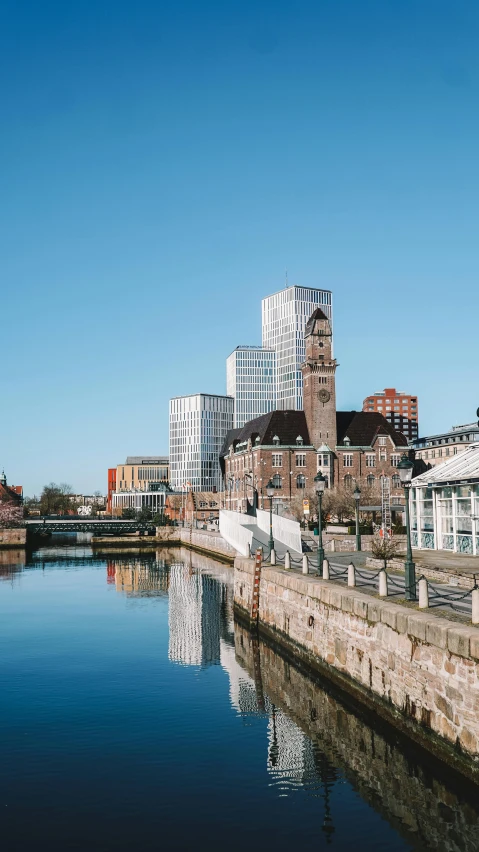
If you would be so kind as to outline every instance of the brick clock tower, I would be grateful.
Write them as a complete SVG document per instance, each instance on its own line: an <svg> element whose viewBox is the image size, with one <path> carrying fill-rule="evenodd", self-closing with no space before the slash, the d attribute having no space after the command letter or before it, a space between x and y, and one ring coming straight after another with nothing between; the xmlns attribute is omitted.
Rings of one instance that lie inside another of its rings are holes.
<svg viewBox="0 0 479 852"><path fill-rule="evenodd" d="M337 443L335 375L337 366L336 360L332 358L332 332L329 320L321 309L317 308L308 321L305 331L305 342L306 356L305 361L301 366L303 377L303 390L304 410L307 422L311 442L316 450L325 443L334 454Z"/></svg>

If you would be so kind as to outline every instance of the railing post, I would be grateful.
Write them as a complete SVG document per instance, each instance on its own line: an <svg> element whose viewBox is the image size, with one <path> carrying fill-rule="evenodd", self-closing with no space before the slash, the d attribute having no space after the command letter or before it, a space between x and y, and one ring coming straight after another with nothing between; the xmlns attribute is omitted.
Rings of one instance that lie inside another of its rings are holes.
<svg viewBox="0 0 479 852"><path fill-rule="evenodd" d="M425 609L429 607L428 582L425 577L421 577L418 584L419 590L419 609Z"/></svg>
<svg viewBox="0 0 479 852"><path fill-rule="evenodd" d="M348 586L353 587L356 585L355 568L354 564L351 562L348 566Z"/></svg>
<svg viewBox="0 0 479 852"><path fill-rule="evenodd" d="M308 558L306 553L304 553L302 559L302 573L307 575L309 572Z"/></svg>
<svg viewBox="0 0 479 852"><path fill-rule="evenodd" d="M329 563L328 559L325 558L323 561L323 579L325 580L329 580L330 578L330 572Z"/></svg>
<svg viewBox="0 0 479 852"><path fill-rule="evenodd" d="M385 570L381 569L379 573L379 596L384 597L388 596L388 591L387 574Z"/></svg>
<svg viewBox="0 0 479 852"><path fill-rule="evenodd" d="M291 567L290 556L290 552L287 550L285 554L285 569L290 569Z"/></svg>
<svg viewBox="0 0 479 852"><path fill-rule="evenodd" d="M479 624L479 588L473 588L472 593L472 624Z"/></svg>
<svg viewBox="0 0 479 852"><path fill-rule="evenodd" d="M270 556L270 564L272 565L276 565L276 553L274 547L271 551Z"/></svg>

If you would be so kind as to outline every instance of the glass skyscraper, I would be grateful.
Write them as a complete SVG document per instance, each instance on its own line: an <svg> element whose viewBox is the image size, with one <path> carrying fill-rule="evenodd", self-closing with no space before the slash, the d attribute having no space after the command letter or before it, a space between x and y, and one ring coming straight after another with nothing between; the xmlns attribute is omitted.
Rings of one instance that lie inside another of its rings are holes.
<svg viewBox="0 0 479 852"><path fill-rule="evenodd" d="M242 428L247 421L276 409L276 353L271 349L266 349L256 346L238 346L227 359L227 395L234 398L234 428Z"/></svg>
<svg viewBox="0 0 479 852"><path fill-rule="evenodd" d="M219 460L219 455L227 433L233 426L233 410L234 402L231 397L199 393L188 396L177 397L170 400L169 413L170 480L173 490L218 491L223 490L223 483Z"/></svg>
<svg viewBox="0 0 479 852"><path fill-rule="evenodd" d="M290 286L262 300L262 344L265 349L273 349L276 353L276 409L303 410L303 384L300 366L305 358L304 334L307 321L316 308L320 307L332 323L332 291L296 286Z"/></svg>

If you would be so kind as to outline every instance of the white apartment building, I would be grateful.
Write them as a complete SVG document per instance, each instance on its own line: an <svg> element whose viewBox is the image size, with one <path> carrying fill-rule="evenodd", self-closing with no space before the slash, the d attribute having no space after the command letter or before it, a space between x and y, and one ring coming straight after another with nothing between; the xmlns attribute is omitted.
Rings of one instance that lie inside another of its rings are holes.
<svg viewBox="0 0 479 852"><path fill-rule="evenodd" d="M232 397L199 393L187 396L177 397L170 400L169 411L170 481L173 490L190 489L197 491L223 491L223 483L219 457L227 432L233 428L233 415L234 401Z"/></svg>
<svg viewBox="0 0 479 852"><path fill-rule="evenodd" d="M234 428L242 428L246 422L274 410L276 406L276 354L274 350L255 346L238 346L227 359L226 364L227 386L227 395L234 398Z"/></svg>
<svg viewBox="0 0 479 852"><path fill-rule="evenodd" d="M479 442L479 426L477 421L469 424L454 426L447 432L425 437L419 438L410 442L410 446L414 449L416 458L425 461L428 466L434 467L441 464L450 456L454 456L463 452L469 448L470 444Z"/></svg>
<svg viewBox="0 0 479 852"><path fill-rule="evenodd" d="M300 366L305 358L305 350L304 335L306 324L315 309L320 306L332 324L332 291L296 286L290 286L262 300L262 348L276 350L276 409L303 410L303 381Z"/></svg>

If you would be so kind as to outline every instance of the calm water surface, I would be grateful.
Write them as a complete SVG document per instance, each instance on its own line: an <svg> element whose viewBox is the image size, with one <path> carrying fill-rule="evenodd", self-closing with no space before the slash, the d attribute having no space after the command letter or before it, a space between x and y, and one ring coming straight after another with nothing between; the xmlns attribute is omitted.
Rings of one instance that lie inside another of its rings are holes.
<svg viewBox="0 0 479 852"><path fill-rule="evenodd" d="M274 649L256 641L232 619L232 569L182 550L113 558L93 558L88 546L38 550L24 565L14 554L0 565L1 696L0 755L0 833L2 850L123 850L258 849L291 850L295 848L349 850L479 850L479 821L473 791L456 789L446 775L417 763L394 738L330 693L328 686L301 672Z"/></svg>

